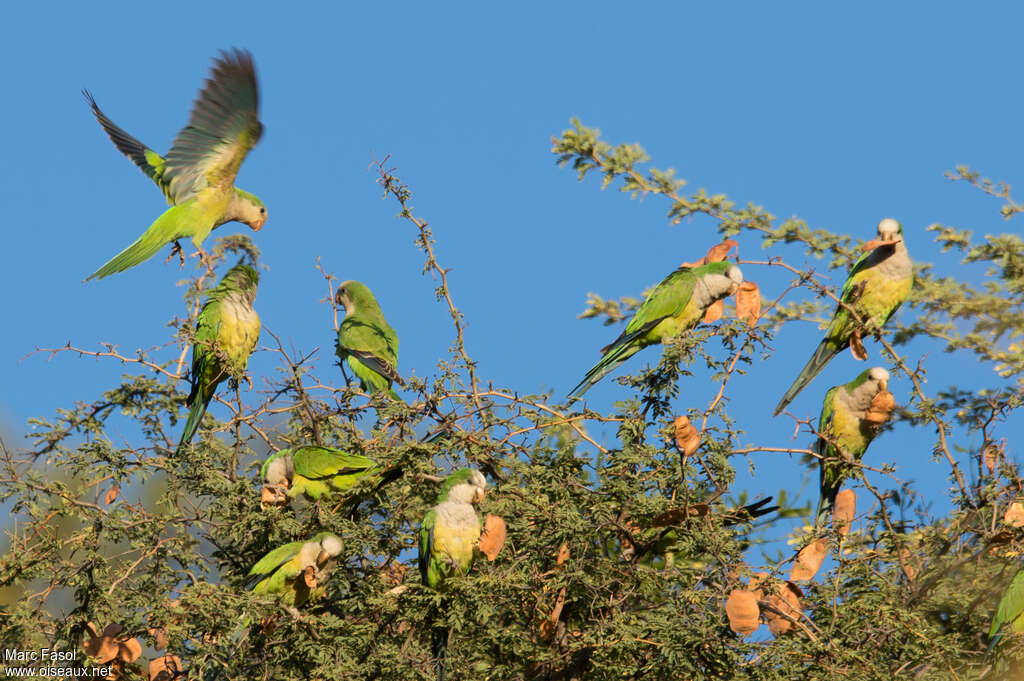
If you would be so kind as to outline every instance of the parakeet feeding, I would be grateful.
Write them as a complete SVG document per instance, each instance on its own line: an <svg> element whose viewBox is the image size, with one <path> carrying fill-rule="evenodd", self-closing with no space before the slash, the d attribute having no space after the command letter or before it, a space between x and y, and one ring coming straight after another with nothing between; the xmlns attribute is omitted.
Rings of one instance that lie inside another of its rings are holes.
<svg viewBox="0 0 1024 681"><path fill-rule="evenodd" d="M268 486L284 492L290 499L302 494L314 502L326 493L344 491L353 487L363 478L375 470L377 463L370 459L359 455L350 454L334 448L317 446L305 446L293 449L282 449L270 456L262 466L261 476Z"/></svg>
<svg viewBox="0 0 1024 681"><path fill-rule="evenodd" d="M584 378L569 394L569 398L580 397L602 378L643 348L658 343L665 343L696 326L710 305L736 292L743 279L739 266L723 261L717 261L691 268L683 267L674 271L654 288L637 310L620 336L610 344L601 349L603 356L599 362L587 372Z"/></svg>
<svg viewBox="0 0 1024 681"><path fill-rule="evenodd" d="M259 231L267 220L266 207L256 196L234 187L235 178L244 158L260 139L263 127L258 119L258 93L255 69L250 52L233 50L215 59L212 72L193 107L188 125L178 133L167 156L163 158L112 122L100 109L88 91L83 91L97 119L117 148L143 170L159 187L171 206L135 241L86 279L102 278L138 265L156 254L165 244L173 243L180 253L179 239L189 237L200 253L203 241L214 228L229 221L240 221Z"/></svg>
<svg viewBox="0 0 1024 681"><path fill-rule="evenodd" d="M866 251L854 264L840 294L841 304L837 306L833 317L819 346L775 408L774 415L780 414L803 388L807 386L831 359L853 343L855 348L860 347L861 335L878 333L909 295L913 282L913 266L904 242L901 224L894 219L886 218L879 222L877 239L865 243ZM865 324L862 328L844 305L853 309Z"/></svg>
<svg viewBox="0 0 1024 681"><path fill-rule="evenodd" d="M833 387L826 393L818 425L819 438L815 446L816 452L823 458L819 459L820 481L820 497L816 515L816 527L826 527L833 510L835 499L844 481L850 475L851 467L848 462L860 462L881 424L869 413L876 396L886 391L890 376L888 371L879 366L864 371L849 383Z"/></svg>
<svg viewBox="0 0 1024 681"><path fill-rule="evenodd" d="M300 606L312 597L316 598L323 593L326 580L342 547L340 539L336 535L323 531L306 542L299 541L288 543L269 552L250 569L248 575L250 582L255 581L252 592L278 595L284 604Z"/></svg>
<svg viewBox="0 0 1024 681"><path fill-rule="evenodd" d="M258 285L258 274L251 266L240 264L228 271L217 286L210 291L197 319L194 344L192 349L191 390L186 402L191 409L177 449L178 454L191 441L219 384L233 375L238 376L244 372L248 359L256 344L260 331L260 319L253 307Z"/></svg>
<svg viewBox="0 0 1024 681"><path fill-rule="evenodd" d="M454 472L445 480L437 497L435 506L424 516L419 533L419 568L423 584L433 589L443 591L446 580L453 576L467 574L473 564L474 552L480 537L481 525L473 504L483 500L486 487L486 479L478 470L465 468ZM433 632L432 643L432 653L438 670L437 681L443 681L445 674L445 659L448 631L438 626Z"/></svg>
<svg viewBox="0 0 1024 681"><path fill-rule="evenodd" d="M387 392L393 399L401 400L392 387L393 381L404 387L405 382L397 372L399 342L396 332L387 322L372 292L362 283L355 281L346 281L340 284L335 297L336 303L344 308L346 313L337 333L336 353L340 361L348 365L359 379L362 389L368 392Z"/></svg>

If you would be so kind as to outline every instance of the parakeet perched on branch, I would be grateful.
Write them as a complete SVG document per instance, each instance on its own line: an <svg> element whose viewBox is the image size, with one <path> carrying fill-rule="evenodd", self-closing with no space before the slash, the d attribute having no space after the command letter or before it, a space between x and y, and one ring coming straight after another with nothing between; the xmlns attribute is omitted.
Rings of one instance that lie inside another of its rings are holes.
<svg viewBox="0 0 1024 681"><path fill-rule="evenodd" d="M569 394L569 398L580 397L602 378L643 348L658 343L665 343L696 326L700 322L709 306L735 292L743 280L740 268L728 262L718 261L691 268L683 267L674 271L654 288L637 310L620 336L610 344L601 349L603 358L588 371L583 379Z"/></svg>
<svg viewBox="0 0 1024 681"><path fill-rule="evenodd" d="M820 481L820 497L816 515L816 527L826 527L834 508L834 502L843 482L851 472L850 462L860 461L888 413L879 418L872 418L871 408L876 396L886 391L890 377L889 372L882 367L875 367L864 371L849 383L833 387L826 393L818 425L819 438L815 446L816 452L823 458L819 459Z"/></svg>
<svg viewBox="0 0 1024 681"><path fill-rule="evenodd" d="M192 353L191 381L192 387L186 403L190 406L190 412L178 446L177 452L190 443L219 384L233 375L238 376L244 372L249 357L257 342L261 327L259 317L253 307L258 285L258 274L251 266L240 264L228 271L217 286L211 290L198 316Z"/></svg>
<svg viewBox="0 0 1024 681"><path fill-rule="evenodd" d="M481 524L473 505L484 498L487 480L478 470L466 468L452 473L443 484L434 506L425 516L421 524L419 535L419 568L423 583L433 589L443 591L447 579L453 576L467 574L473 564L474 554L481 532ZM432 639L432 652L437 668L438 681L444 681L448 630L442 627L434 627Z"/></svg>
<svg viewBox="0 0 1024 681"><path fill-rule="evenodd" d="M279 595L282 602L288 605L300 606L312 597L318 597L325 589L324 585L342 546L340 538L328 532L322 532L305 542L299 541L288 543L269 552L252 567L248 574L250 582L255 582L252 592Z"/></svg>
<svg viewBox="0 0 1024 681"><path fill-rule="evenodd" d="M404 387L405 382L397 371L399 341L396 332L387 322L374 296L368 287L358 281L346 281L340 284L335 297L336 303L344 308L346 313L337 333L336 353L340 360L349 366L359 379L362 389L368 392L386 392L394 399L401 400L392 387L393 381Z"/></svg>
<svg viewBox="0 0 1024 681"><path fill-rule="evenodd" d="M841 303L837 307L823 339L796 379L775 408L774 415L780 414L803 388L807 386L832 358L853 344L857 359L866 359L861 343L862 335L878 333L909 295L913 282L913 266L904 242L901 224L894 219L886 218L879 222L877 238L865 244L865 252L854 264L839 296ZM864 323L862 328L851 313L851 308Z"/></svg>
<svg viewBox="0 0 1024 681"><path fill-rule="evenodd" d="M287 497L292 498L302 494L311 500L317 500L326 493L343 491L352 488L364 477L374 472L377 464L369 458L344 452L334 448L309 445L293 449L282 449L270 456L262 466L261 475L265 482L272 487L286 491Z"/></svg>
<svg viewBox="0 0 1024 681"><path fill-rule="evenodd" d="M173 243L179 253L178 240L189 236L199 252L204 240L213 228L230 221L240 221L259 231L267 219L267 209L257 197L233 186L243 159L261 138L262 126L258 119L258 88L252 56L246 51L232 50L215 59L212 72L194 105L188 125L177 135L167 156L163 158L112 122L100 109L88 91L83 91L97 119L117 148L139 166L159 187L171 206L134 242L86 279L101 278L126 270L147 260L166 244Z"/></svg>

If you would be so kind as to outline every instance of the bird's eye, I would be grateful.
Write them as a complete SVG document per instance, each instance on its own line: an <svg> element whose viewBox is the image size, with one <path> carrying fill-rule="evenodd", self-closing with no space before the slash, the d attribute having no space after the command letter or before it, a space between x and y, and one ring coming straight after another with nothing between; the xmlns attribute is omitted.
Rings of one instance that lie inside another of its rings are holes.
<svg viewBox="0 0 1024 681"><path fill-rule="evenodd" d="M261 207L260 210L261 215L266 214L266 210L265 207Z"/></svg>

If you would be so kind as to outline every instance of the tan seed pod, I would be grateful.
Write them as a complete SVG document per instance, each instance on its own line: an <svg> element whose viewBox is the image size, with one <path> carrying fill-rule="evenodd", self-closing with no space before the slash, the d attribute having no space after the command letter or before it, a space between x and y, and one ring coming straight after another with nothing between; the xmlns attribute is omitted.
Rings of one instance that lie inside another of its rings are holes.
<svg viewBox="0 0 1024 681"><path fill-rule="evenodd" d="M730 628L735 632L742 635L748 635L756 631L759 627L760 613L757 596L753 593L744 589L735 589L730 593L726 603L725 608L729 621Z"/></svg>
<svg viewBox="0 0 1024 681"><path fill-rule="evenodd" d="M674 422L674 434L676 447L686 456L691 456L696 452L700 444L700 434L690 421L685 415L679 415Z"/></svg>
<svg viewBox="0 0 1024 681"><path fill-rule="evenodd" d="M803 547L798 554L791 572L790 577L791 581L797 581L810 579L814 577L821 565L828 551L828 543L826 538L820 538Z"/></svg>
<svg viewBox="0 0 1024 681"><path fill-rule="evenodd" d="M899 550L900 561L902 570L909 581L913 582L917 574L917 569L913 561L913 555L909 549L905 547L901 547Z"/></svg>
<svg viewBox="0 0 1024 681"><path fill-rule="evenodd" d="M861 361L865 360L869 357L863 343L859 331L855 330L852 334L850 340L850 351L854 358Z"/></svg>
<svg viewBox="0 0 1024 681"><path fill-rule="evenodd" d="M104 505L109 505L118 498L119 492L119 487L115 484L105 493L104 498Z"/></svg>
<svg viewBox="0 0 1024 681"><path fill-rule="evenodd" d="M856 495L853 489L843 489L835 496L832 524L835 531L841 535L845 536L849 531L856 512Z"/></svg>
<svg viewBox="0 0 1024 681"><path fill-rule="evenodd" d="M148 677L149 681L169 681L181 675L182 669L182 663L177 655L167 654L151 661L148 668Z"/></svg>
<svg viewBox="0 0 1024 681"><path fill-rule="evenodd" d="M983 465L990 475L995 475L998 465L1001 453L1000 447L993 442L983 448L981 455Z"/></svg>
<svg viewBox="0 0 1024 681"><path fill-rule="evenodd" d="M502 549L505 543L507 535L507 527L505 521L499 516L492 514L488 514L485 518L484 527L478 541L478 548L488 559L488 561L494 561Z"/></svg>
<svg viewBox="0 0 1024 681"><path fill-rule="evenodd" d="M725 260L731 250L735 248L738 249L738 243L734 240L728 239L712 246L707 253L704 259L705 263L718 262Z"/></svg>
<svg viewBox="0 0 1024 681"><path fill-rule="evenodd" d="M125 662L134 662L141 655L142 649L140 644L136 638L132 637L119 641L119 645L118 658Z"/></svg>
<svg viewBox="0 0 1024 681"><path fill-rule="evenodd" d="M739 286L735 296L736 315L738 319L746 319L750 327L755 326L760 316L761 302L761 297L758 285L751 281L744 281Z"/></svg>
<svg viewBox="0 0 1024 681"><path fill-rule="evenodd" d="M1024 526L1024 506L1019 502L1013 502L1003 516L1003 522L1012 527L1016 528Z"/></svg>
<svg viewBox="0 0 1024 681"><path fill-rule="evenodd" d="M711 323L721 318L724 313L724 300L718 300L709 306L706 310L702 320L705 323Z"/></svg>
<svg viewBox="0 0 1024 681"><path fill-rule="evenodd" d="M303 580L306 586L310 589L314 589L317 585L316 570L314 566L307 566L304 571L303 576Z"/></svg>
<svg viewBox="0 0 1024 681"><path fill-rule="evenodd" d="M802 594L801 589L791 582L786 582L778 586L776 593L769 596L768 601L773 607L793 620L798 620L801 616L802 607L800 601ZM766 622L773 635L778 636L786 633L794 626L793 622L788 618L766 609L764 614Z"/></svg>
<svg viewBox="0 0 1024 681"><path fill-rule="evenodd" d="M865 420L876 425L880 425L889 420L892 412L895 408L895 399L891 392L887 390L883 390L876 395L872 400L865 414Z"/></svg>

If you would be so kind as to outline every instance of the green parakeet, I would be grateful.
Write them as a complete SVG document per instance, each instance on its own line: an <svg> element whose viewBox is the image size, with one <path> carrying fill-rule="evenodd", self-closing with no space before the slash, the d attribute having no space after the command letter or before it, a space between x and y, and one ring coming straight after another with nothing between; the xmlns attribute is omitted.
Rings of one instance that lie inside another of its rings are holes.
<svg viewBox="0 0 1024 681"><path fill-rule="evenodd" d="M259 317L253 307L258 285L258 274L251 266L240 264L228 271L217 286L210 291L197 319L194 344L192 349L191 390L186 402L190 411L177 451L190 443L220 382L232 376L238 376L244 372L248 359L256 344L261 328Z"/></svg>
<svg viewBox="0 0 1024 681"><path fill-rule="evenodd" d="M278 595L284 604L300 606L312 597L316 597L323 593L325 583L342 546L339 538L328 532L322 532L305 542L301 541L291 542L269 552L252 567L248 574L250 582L255 581L252 592Z"/></svg>
<svg viewBox="0 0 1024 681"><path fill-rule="evenodd" d="M478 470L465 468L454 472L445 480L437 497L435 506L426 514L421 524L419 534L419 568L423 584L433 589L443 591L448 577L466 575L473 564L474 554L481 532L481 524L473 505L484 498L487 480ZM448 633L446 628L435 626L432 638L432 652L437 668L437 681L443 681L445 673L445 659Z"/></svg>
<svg viewBox="0 0 1024 681"><path fill-rule="evenodd" d="M997 645L1003 634L1005 626L1009 625L1014 633L1024 632L1024 570L1020 570L1013 579L1001 598L991 625L989 633L990 643L988 648L989 652Z"/></svg>
<svg viewBox="0 0 1024 681"><path fill-rule="evenodd" d="M294 449L282 449L270 456L262 466L261 476L268 485L285 491L290 499L302 494L311 500L317 500L326 493L350 490L364 477L374 472L377 465L372 459L358 455L350 454L334 448L315 446L305 446Z"/></svg>
<svg viewBox="0 0 1024 681"><path fill-rule="evenodd" d="M615 341L601 349L604 357L588 371L583 379L569 394L570 398L580 397L602 378L643 348L658 343L665 343L696 326L700 322L709 306L735 292L743 280L740 267L724 261L718 261L691 268L683 267L674 271L655 287L636 311L623 332Z"/></svg>
<svg viewBox="0 0 1024 681"><path fill-rule="evenodd" d="M177 135L165 159L117 126L100 110L89 92L84 92L94 114L117 148L139 166L159 187L171 206L139 238L86 279L101 278L126 270L147 260L167 244L183 238L190 237L198 251L207 236L215 227L230 221L240 221L258 231L268 218L266 208L256 196L234 187L234 181L243 160L260 139L262 126L258 119L258 89L252 56L246 51L232 50L215 59L212 72L193 107L188 125Z"/></svg>
<svg viewBox="0 0 1024 681"><path fill-rule="evenodd" d="M878 366L864 371L849 383L833 387L826 393L818 425L819 438L815 446L816 453L825 458L819 459L820 483L820 497L816 515L816 527L826 527L833 511L835 499L844 481L851 472L850 462L860 462L880 425L865 418L875 396L886 390L890 376L888 371Z"/></svg>
<svg viewBox="0 0 1024 681"><path fill-rule="evenodd" d="M908 297L913 283L913 266L904 242L901 224L894 219L886 218L878 223L878 237L865 245L866 251L854 264L840 294L840 301L854 310L865 323L865 328L860 328L848 309L838 304L823 339L796 379L775 408L774 415L780 414L803 388L807 386L832 358L851 345L851 338L859 347L861 334L877 333Z"/></svg>
<svg viewBox="0 0 1024 681"><path fill-rule="evenodd" d="M350 280L340 284L335 297L336 302L345 309L346 314L338 330L336 348L336 353L340 360L348 365L359 379L362 389L368 392L386 392L394 399L401 400L392 387L393 381L404 387L405 382L397 372L399 342L397 334L387 322L372 292L362 283Z"/></svg>

